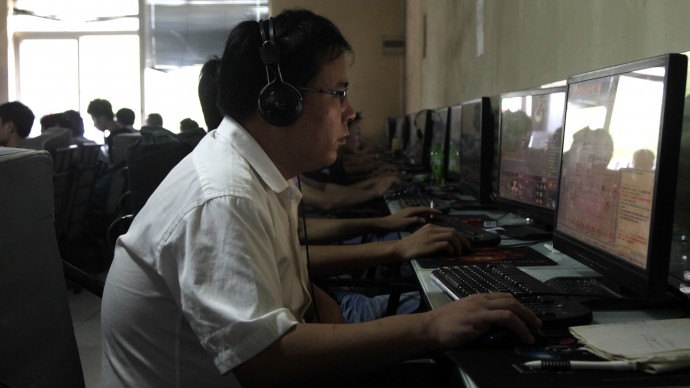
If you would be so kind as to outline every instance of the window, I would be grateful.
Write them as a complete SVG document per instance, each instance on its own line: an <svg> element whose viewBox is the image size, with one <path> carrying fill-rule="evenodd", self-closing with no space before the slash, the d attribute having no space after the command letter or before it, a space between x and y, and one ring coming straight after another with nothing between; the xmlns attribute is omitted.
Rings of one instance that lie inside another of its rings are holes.
<svg viewBox="0 0 690 388"><path fill-rule="evenodd" d="M203 126L203 117L198 99L197 88L200 66L212 56L221 56L229 29L243 20L268 17L268 0L145 0L145 9L139 10L139 0L73 0L66 2L50 0L15 0L12 12L12 21L8 26L14 34L15 46L16 90L9 91L32 109L37 117L31 136L40 134L40 118L47 114L73 109L80 112L85 124L85 136L98 142L103 142L103 134L96 129L86 111L89 102L97 97L111 101L114 111L126 107L137 112L135 127L140 127L148 113L156 112L163 116L165 127L174 132L179 132L179 122L188 116ZM140 48L140 34L148 37Z"/></svg>

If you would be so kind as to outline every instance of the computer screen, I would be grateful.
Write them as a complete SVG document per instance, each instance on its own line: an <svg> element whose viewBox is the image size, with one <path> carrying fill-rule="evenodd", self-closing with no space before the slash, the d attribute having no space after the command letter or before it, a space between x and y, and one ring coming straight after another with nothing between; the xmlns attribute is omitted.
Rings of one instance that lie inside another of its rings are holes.
<svg viewBox="0 0 690 388"><path fill-rule="evenodd" d="M465 190L476 197L479 202L485 204L491 202L491 194L493 151L493 118L490 100L487 96L477 99L461 103L460 144L460 161L462 190Z"/></svg>
<svg viewBox="0 0 690 388"><path fill-rule="evenodd" d="M682 120L688 58L682 55L670 54L573 76L568 79L558 199L553 242L556 249L589 266L603 275L603 280L637 295L654 299L663 297L668 288L668 272Z"/></svg>
<svg viewBox="0 0 690 388"><path fill-rule="evenodd" d="M498 168L498 190L496 200L497 207L516 213L548 227L552 227L558 192L558 178L561 154L561 137L565 104L565 87L528 90L502 94L500 98Z"/></svg>

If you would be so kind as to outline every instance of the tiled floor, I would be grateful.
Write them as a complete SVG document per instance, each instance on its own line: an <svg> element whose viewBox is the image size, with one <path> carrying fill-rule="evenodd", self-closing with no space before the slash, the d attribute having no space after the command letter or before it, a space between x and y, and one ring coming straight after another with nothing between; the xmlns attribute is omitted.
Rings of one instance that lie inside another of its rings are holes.
<svg viewBox="0 0 690 388"><path fill-rule="evenodd" d="M72 290L68 290L68 299L81 360L86 386L88 388L100 388L101 339L100 332L100 314L101 298L85 290L75 294Z"/></svg>

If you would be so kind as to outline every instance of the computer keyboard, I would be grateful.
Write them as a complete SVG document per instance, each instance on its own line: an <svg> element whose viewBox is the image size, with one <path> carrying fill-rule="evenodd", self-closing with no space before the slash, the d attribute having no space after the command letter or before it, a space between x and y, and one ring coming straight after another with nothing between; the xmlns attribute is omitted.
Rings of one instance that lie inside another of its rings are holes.
<svg viewBox="0 0 690 388"><path fill-rule="evenodd" d="M426 207L432 207L438 210L442 210L449 207L442 201L437 199L432 196L423 194L419 194L417 195L407 196L399 199L399 203L402 208L409 207L423 206Z"/></svg>
<svg viewBox="0 0 690 388"><path fill-rule="evenodd" d="M462 218L458 218L450 216L445 216L439 219L435 219L431 221L435 225L454 228L463 234L469 241L472 248L491 247L499 245L501 241L501 236L495 233L486 230L480 227L464 222Z"/></svg>
<svg viewBox="0 0 690 388"><path fill-rule="evenodd" d="M475 265L454 266L438 268L431 273L432 280L452 299L457 300L476 293L497 292L505 292L513 294L518 300L533 311L542 321L542 327L546 329L563 328L579 325L589 324L592 319L592 312L588 307L565 296L557 295L559 292L514 266L509 264L479 264Z"/></svg>

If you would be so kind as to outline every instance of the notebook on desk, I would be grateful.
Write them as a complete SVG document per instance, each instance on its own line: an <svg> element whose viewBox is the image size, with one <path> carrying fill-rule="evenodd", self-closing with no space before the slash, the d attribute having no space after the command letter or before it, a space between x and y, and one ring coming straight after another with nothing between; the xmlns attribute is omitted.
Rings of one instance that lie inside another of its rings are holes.
<svg viewBox="0 0 690 388"><path fill-rule="evenodd" d="M599 357L583 351L572 336L565 334L561 336L549 337L547 344L539 346L526 345L502 349L461 349L449 351L445 354L451 362L459 367L463 375L468 378L478 387L501 387L505 386L538 388L598 386L603 387L687 386L690 379L690 370L686 369L659 375L652 375L639 371L617 371L595 370L567 371L533 370L524 366L525 362L536 360L569 360L604 361Z"/></svg>

